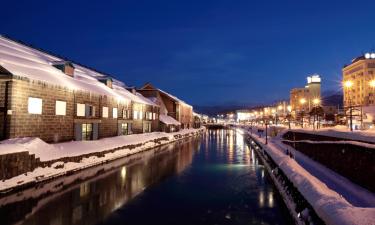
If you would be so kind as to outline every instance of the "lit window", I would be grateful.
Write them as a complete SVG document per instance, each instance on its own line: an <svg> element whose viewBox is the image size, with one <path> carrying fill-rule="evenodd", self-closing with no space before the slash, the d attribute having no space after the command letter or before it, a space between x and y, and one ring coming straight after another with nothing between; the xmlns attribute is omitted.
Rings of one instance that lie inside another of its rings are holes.
<svg viewBox="0 0 375 225"><path fill-rule="evenodd" d="M55 107L55 111L56 115L61 115L65 116L66 114L66 102L64 101L56 101Z"/></svg>
<svg viewBox="0 0 375 225"><path fill-rule="evenodd" d="M77 116L85 116L85 104L79 104L78 102L77 107Z"/></svg>
<svg viewBox="0 0 375 225"><path fill-rule="evenodd" d="M29 97L28 100L28 113L33 114L42 114L42 99L38 98Z"/></svg>
<svg viewBox="0 0 375 225"><path fill-rule="evenodd" d="M118 112L117 108L113 108L113 118L117 118L118 116Z"/></svg>
<svg viewBox="0 0 375 225"><path fill-rule="evenodd" d="M82 140L92 140L93 136L93 124L89 123L90 124L82 124Z"/></svg>
<svg viewBox="0 0 375 225"><path fill-rule="evenodd" d="M139 113L139 119L143 119L143 112L141 110Z"/></svg>
<svg viewBox="0 0 375 225"><path fill-rule="evenodd" d="M124 108L123 113L123 118L126 119L130 119L130 110L125 110Z"/></svg>
<svg viewBox="0 0 375 225"><path fill-rule="evenodd" d="M102 114L103 118L108 118L108 107L103 107Z"/></svg>
<svg viewBox="0 0 375 225"><path fill-rule="evenodd" d="M135 111L134 109L133 113L133 117L134 119L138 119L138 111Z"/></svg>

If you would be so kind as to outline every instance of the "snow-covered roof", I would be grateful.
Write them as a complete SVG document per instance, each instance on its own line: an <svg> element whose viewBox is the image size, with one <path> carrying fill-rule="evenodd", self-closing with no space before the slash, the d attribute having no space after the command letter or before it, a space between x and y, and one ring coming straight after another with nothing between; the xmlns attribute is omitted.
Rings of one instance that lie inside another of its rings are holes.
<svg viewBox="0 0 375 225"><path fill-rule="evenodd" d="M103 74L73 62L74 69L75 68L73 77L67 75L52 65L58 62L67 60L52 55L22 44L4 37L0 35L0 66L4 68L14 75L27 78L33 80L45 82L53 85L62 86L74 90L81 90L90 92L114 97L122 101L132 101L144 104L149 104L151 103L131 93L125 89L125 84L118 80L114 80L113 84L116 88L110 88L97 79L109 78L107 74Z"/></svg>
<svg viewBox="0 0 375 225"><path fill-rule="evenodd" d="M137 92L136 95L136 96L146 102L147 102L148 105L159 106L159 105L154 102L150 99L145 97L141 94Z"/></svg>
<svg viewBox="0 0 375 225"><path fill-rule="evenodd" d="M157 89L157 90L171 98L174 99L174 100L179 102L184 105L188 107L192 107L191 108L193 107L182 100L173 95L172 95L167 92L160 89Z"/></svg>
<svg viewBox="0 0 375 225"><path fill-rule="evenodd" d="M160 114L159 118L160 122L161 122L167 125L180 125L182 124L173 118L167 115Z"/></svg>

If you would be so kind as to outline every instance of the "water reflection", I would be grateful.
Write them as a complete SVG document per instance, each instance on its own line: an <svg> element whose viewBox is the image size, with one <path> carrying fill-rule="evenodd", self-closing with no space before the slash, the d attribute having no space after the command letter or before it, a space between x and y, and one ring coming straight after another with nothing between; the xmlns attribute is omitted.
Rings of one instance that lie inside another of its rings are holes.
<svg viewBox="0 0 375 225"><path fill-rule="evenodd" d="M65 178L61 179L9 196L0 199L0 212L1 224L19 223L30 224L102 224L172 224L185 225L192 224L196 225L215 224L292 224L286 210L280 202L280 198L274 188L264 167L258 159L253 149L247 145L241 132L237 130L207 130L201 139L195 138L139 154L81 172Z"/></svg>
<svg viewBox="0 0 375 225"><path fill-rule="evenodd" d="M156 149L151 152L147 152L135 155L130 158L118 161L114 164L120 164L114 169L110 169L106 172L97 168L91 170L95 170L93 178L86 178L86 174L90 173L90 169L74 176L76 180L72 182L73 184L65 186L53 182L53 187L58 185L62 186L59 190L52 194L48 192L53 189L47 184L43 186L0 199L0 210L1 224L11 224L15 223L30 224L96 224L101 221L109 215L115 210L121 207L148 187L151 186L172 175L181 173L191 164L195 150L199 147L200 140L196 138ZM58 182L66 182L69 178ZM79 181L84 178L86 181ZM37 191L38 196L35 196ZM122 165L120 163L126 163Z"/></svg>

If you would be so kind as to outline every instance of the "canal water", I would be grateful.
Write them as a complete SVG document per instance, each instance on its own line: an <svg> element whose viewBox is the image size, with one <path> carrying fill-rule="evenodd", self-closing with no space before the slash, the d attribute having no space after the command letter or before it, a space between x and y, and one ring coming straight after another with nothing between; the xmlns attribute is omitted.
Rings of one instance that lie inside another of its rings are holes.
<svg viewBox="0 0 375 225"><path fill-rule="evenodd" d="M293 224L286 208L267 174L266 170L252 149L246 144L240 131L230 130L207 130L202 136L188 139L138 154L104 165L86 170L68 177L58 179L34 188L0 198L0 224L33 224L37 225L50 224L54 225L79 224L174 224L182 225L187 224Z"/></svg>

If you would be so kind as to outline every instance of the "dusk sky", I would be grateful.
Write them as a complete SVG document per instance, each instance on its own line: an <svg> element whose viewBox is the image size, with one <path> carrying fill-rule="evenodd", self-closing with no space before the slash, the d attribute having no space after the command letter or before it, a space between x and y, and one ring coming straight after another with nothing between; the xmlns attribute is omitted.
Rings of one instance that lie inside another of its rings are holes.
<svg viewBox="0 0 375 225"><path fill-rule="evenodd" d="M340 90L341 68L353 58L367 51L375 50L375 1L259 1L192 1L144 1L140 0L128 1L108 1L67 2L57 1L53 4L48 1L3 1L1 5L1 33L49 51L110 74L130 85L140 86L148 81L194 105L201 105L269 102L288 97L290 88L304 86L307 76L314 73L320 74L323 79L323 90Z"/></svg>

